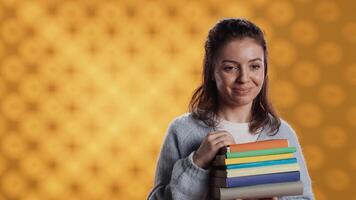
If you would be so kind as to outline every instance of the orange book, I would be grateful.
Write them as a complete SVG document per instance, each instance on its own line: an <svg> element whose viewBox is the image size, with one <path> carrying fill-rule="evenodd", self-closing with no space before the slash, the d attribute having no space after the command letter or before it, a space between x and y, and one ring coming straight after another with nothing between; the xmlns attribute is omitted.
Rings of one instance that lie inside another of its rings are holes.
<svg viewBox="0 0 356 200"><path fill-rule="evenodd" d="M220 151L220 153L225 154L223 153L230 152L240 152L256 150L260 150L274 148L281 148L288 147L289 145L289 141L286 139L272 139L270 140L266 140L253 142L238 144L233 144L226 147L223 147Z"/></svg>

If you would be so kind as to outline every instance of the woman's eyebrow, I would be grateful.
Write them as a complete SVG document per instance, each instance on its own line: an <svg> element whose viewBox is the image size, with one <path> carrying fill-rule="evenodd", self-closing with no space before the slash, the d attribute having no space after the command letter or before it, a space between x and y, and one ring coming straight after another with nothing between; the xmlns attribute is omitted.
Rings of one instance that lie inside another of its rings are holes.
<svg viewBox="0 0 356 200"><path fill-rule="evenodd" d="M249 62L260 61L262 62L262 59L260 58L255 58L250 60L249 61Z"/></svg>
<svg viewBox="0 0 356 200"><path fill-rule="evenodd" d="M234 60L223 60L222 63L228 62L233 63L238 65L240 63ZM262 59L260 58L255 58L250 60L247 62L261 61L262 63Z"/></svg>
<svg viewBox="0 0 356 200"><path fill-rule="evenodd" d="M222 63L228 62L233 63L238 65L239 63L237 61L231 60L223 60Z"/></svg>

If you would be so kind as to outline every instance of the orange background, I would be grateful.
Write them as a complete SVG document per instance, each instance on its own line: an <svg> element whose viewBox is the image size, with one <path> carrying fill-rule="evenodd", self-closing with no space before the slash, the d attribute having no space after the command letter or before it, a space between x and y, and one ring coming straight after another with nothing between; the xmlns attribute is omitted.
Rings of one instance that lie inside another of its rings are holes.
<svg viewBox="0 0 356 200"><path fill-rule="evenodd" d="M152 186L157 156L168 124L173 118L187 111L187 105L193 91L200 82L204 40L210 27L220 19L226 17L245 17L260 25L266 33L270 54L271 98L280 116L292 124L299 136L308 165L317 199L356 199L355 185L356 155L355 141L356 119L356 62L355 58L356 30L356 4L351 1L310 0L192 1L155 0L145 1L101 1L97 0L67 1L1 0L0 8L0 199L81 199L85 200L96 199L145 199Z"/></svg>

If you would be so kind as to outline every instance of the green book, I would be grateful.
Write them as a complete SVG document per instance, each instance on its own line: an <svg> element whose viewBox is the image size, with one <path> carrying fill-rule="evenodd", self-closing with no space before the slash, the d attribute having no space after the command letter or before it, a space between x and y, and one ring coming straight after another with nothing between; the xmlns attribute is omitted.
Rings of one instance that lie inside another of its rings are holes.
<svg viewBox="0 0 356 200"><path fill-rule="evenodd" d="M255 156L259 156L272 155L279 154L292 153L296 152L296 147L287 147L283 148L275 148L269 149L257 150L241 152L228 152L225 154L226 158L238 158Z"/></svg>

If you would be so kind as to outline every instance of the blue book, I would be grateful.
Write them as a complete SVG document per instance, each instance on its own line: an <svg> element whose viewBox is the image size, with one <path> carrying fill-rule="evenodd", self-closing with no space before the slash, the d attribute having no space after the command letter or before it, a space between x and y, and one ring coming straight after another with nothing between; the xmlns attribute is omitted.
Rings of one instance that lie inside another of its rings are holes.
<svg viewBox="0 0 356 200"><path fill-rule="evenodd" d="M214 177L212 181L214 187L226 188L250 186L264 184L276 183L289 182L299 181L300 179L300 173L299 171L296 171L292 172L285 172L281 173L265 174L261 175L245 176L241 177L223 178Z"/></svg>
<svg viewBox="0 0 356 200"><path fill-rule="evenodd" d="M246 163L238 164L228 165L227 164L226 169L236 169L243 168L254 167L269 166L273 165L290 164L298 162L296 158L290 158L288 159L279 160L265 161L256 162Z"/></svg>

